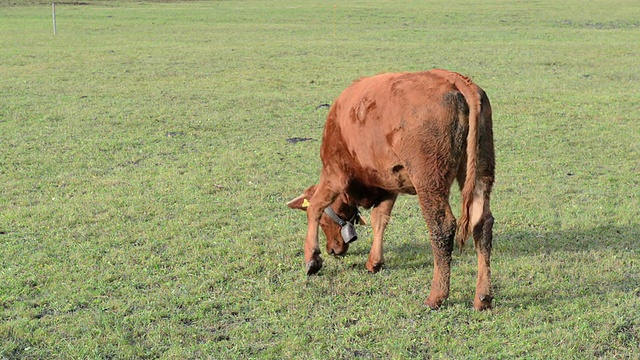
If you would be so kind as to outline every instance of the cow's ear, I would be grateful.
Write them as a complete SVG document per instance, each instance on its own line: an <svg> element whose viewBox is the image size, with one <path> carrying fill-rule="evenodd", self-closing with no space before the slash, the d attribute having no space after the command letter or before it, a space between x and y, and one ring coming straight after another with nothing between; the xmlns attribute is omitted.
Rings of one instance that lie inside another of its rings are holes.
<svg viewBox="0 0 640 360"><path fill-rule="evenodd" d="M367 225L366 219L361 215L358 215L357 223L360 225Z"/></svg>
<svg viewBox="0 0 640 360"><path fill-rule="evenodd" d="M293 209L298 209L306 211L306 210L310 204L310 200L316 192L317 185L313 185L308 188L300 195L287 203L287 206Z"/></svg>
<svg viewBox="0 0 640 360"><path fill-rule="evenodd" d="M288 202L287 201L287 206L291 208L292 209L298 209L306 211L306 210L309 205L309 201L307 198L306 194L302 194L294 199Z"/></svg>

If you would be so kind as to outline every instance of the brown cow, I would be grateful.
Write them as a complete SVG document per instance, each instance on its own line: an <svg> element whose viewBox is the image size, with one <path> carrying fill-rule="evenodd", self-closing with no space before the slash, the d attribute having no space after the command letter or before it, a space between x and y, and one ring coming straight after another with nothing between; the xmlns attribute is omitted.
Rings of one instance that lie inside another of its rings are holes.
<svg viewBox="0 0 640 360"><path fill-rule="evenodd" d="M330 109L326 123L320 153L323 165L319 184L310 187L301 195L287 203L290 208L307 210L308 226L304 249L307 274L317 273L323 267L318 242L318 225L322 227L327 239L327 252L337 255L344 254L355 235L353 224L359 218L358 207L371 208L371 222L373 229L373 242L366 267L371 272L377 272L383 264L383 235L398 193L417 194L430 234L435 263L431 291L425 303L433 309L440 307L450 293L450 267L455 239L461 247L472 233L478 260L478 276L474 306L478 310L491 308L493 299L490 277L490 260L493 218L489 204L495 169L491 106L485 92L468 78L447 70L435 69L427 72L382 74L356 81L339 96ZM462 209L458 225L449 205L450 188L455 178L459 182L462 195Z"/></svg>

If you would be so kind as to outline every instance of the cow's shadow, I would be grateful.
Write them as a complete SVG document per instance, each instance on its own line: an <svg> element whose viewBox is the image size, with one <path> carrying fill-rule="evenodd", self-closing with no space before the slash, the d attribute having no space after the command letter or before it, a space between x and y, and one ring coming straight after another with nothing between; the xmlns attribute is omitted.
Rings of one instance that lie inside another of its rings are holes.
<svg viewBox="0 0 640 360"><path fill-rule="evenodd" d="M541 254L551 254L559 252L587 252L603 250L631 251L636 252L640 250L640 224L628 226L604 226L583 230L564 229L503 231L494 232L493 247L493 256L505 255L511 257L518 257L533 256ZM433 264L431 259L427 264L413 262L412 259L418 254L431 253L431 247L428 236L425 234L420 240L410 241L385 241L385 253L390 252L401 259L394 265L406 268L420 267ZM466 253L474 253L473 246L473 240L470 238L462 251ZM368 248L362 247L356 253L368 254ZM456 245L454 252L454 259L459 251Z"/></svg>
<svg viewBox="0 0 640 360"><path fill-rule="evenodd" d="M627 253L640 254L640 225L618 226L611 225L579 230L573 229L552 229L498 230L494 232L492 260L494 271L494 284L501 306L518 307L549 305L564 301L572 301L577 294L588 296L609 293L613 291L633 292L640 297L640 277L630 275L630 270L623 266L613 267L611 259L598 258L599 256L622 257ZM394 269L424 271L431 275L433 260L428 236L424 234L421 239L406 241L393 236L385 244L386 267L390 272ZM573 265L557 264L566 260L577 262L592 261L594 279L590 278L588 274L578 274L581 279L570 280L575 275ZM475 264L475 253L473 249L473 240L470 239L461 255L456 247L454 251L454 267L462 262ZM548 270L553 271L555 275L565 280L555 281L557 289L537 286L536 281L550 283L554 282L548 274L542 274ZM363 257L363 265L368 253L368 247L360 246L352 255ZM597 269L598 266L603 267L609 266L609 271L616 272L615 276L601 276ZM525 264L526 271L513 264ZM510 293L501 297L502 288Z"/></svg>

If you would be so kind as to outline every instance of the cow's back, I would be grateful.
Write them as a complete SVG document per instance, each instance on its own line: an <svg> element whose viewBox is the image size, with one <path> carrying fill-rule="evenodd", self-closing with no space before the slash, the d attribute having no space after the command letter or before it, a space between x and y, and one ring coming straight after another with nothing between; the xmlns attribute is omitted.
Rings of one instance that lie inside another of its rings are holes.
<svg viewBox="0 0 640 360"><path fill-rule="evenodd" d="M327 121L321 154L325 166L342 164L335 172L345 172L372 186L378 186L388 190L413 193L413 186L406 171L412 158L419 154L432 154L437 157L439 153L456 156L450 161L452 166L456 165L464 140L462 134L465 124L461 128L457 121L460 108L460 99L464 100L453 84L442 77L428 72L417 73L391 73L360 79L343 91L334 104Z"/></svg>

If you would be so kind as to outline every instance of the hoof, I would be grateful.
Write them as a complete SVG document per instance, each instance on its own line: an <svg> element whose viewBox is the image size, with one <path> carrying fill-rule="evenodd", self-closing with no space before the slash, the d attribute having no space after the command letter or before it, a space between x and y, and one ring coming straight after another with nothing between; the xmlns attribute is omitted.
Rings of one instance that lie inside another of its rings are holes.
<svg viewBox="0 0 640 360"><path fill-rule="evenodd" d="M488 310L492 309L492 303L493 297L490 295L479 295L474 301L474 309L475 309L479 311Z"/></svg>
<svg viewBox="0 0 640 360"><path fill-rule="evenodd" d="M320 271L322 267L323 261L321 257L317 256L315 258L310 261L306 263L306 269L307 275L311 275L315 274Z"/></svg>
<svg viewBox="0 0 640 360"><path fill-rule="evenodd" d="M382 268L384 264L383 262L375 264L371 262L367 262L365 266L370 273L374 274L380 271Z"/></svg>
<svg viewBox="0 0 640 360"><path fill-rule="evenodd" d="M442 305L444 301L444 299L434 300L430 297L426 299L424 303L433 310L438 310Z"/></svg>

